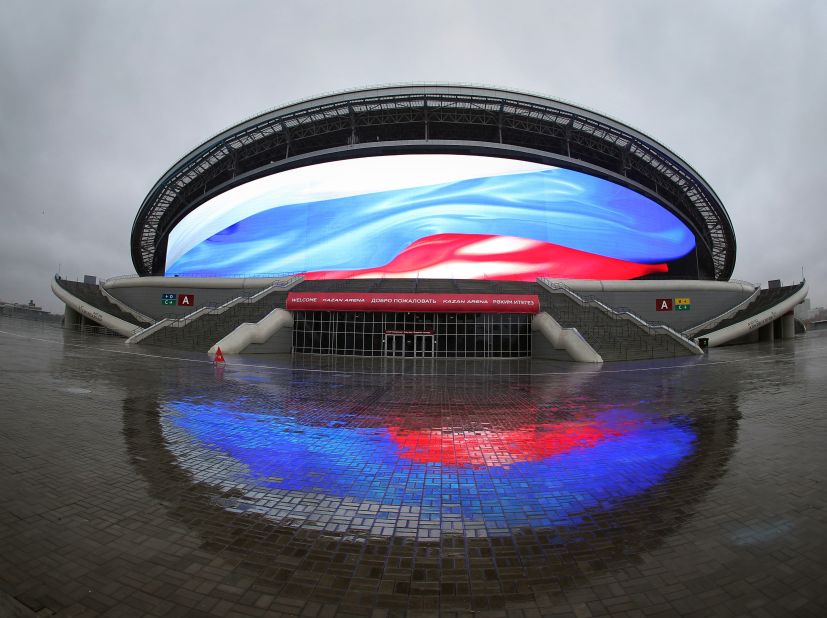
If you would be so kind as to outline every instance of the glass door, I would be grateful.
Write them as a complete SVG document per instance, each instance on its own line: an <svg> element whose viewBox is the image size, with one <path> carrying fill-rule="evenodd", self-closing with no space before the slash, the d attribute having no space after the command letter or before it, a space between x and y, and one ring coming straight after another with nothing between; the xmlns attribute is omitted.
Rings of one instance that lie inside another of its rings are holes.
<svg viewBox="0 0 827 618"><path fill-rule="evenodd" d="M434 336L429 334L418 335L414 335L414 357L434 357Z"/></svg>
<svg viewBox="0 0 827 618"><path fill-rule="evenodd" d="M405 356L405 335L399 334L390 334L385 336L385 356Z"/></svg>

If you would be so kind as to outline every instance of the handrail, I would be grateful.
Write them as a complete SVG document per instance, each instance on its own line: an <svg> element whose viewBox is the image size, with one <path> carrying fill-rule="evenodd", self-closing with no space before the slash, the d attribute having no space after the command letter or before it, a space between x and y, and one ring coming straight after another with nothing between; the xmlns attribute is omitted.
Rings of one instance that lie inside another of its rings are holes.
<svg viewBox="0 0 827 618"><path fill-rule="evenodd" d="M257 279L276 279L293 278L302 275L303 271L293 271L289 272L265 273L223 273L218 275L208 272L201 272L182 274L165 275L169 279L179 278L214 278L218 277L223 278L240 279L244 278Z"/></svg>
<svg viewBox="0 0 827 618"><path fill-rule="evenodd" d="M133 343L137 343L146 338L158 330L167 326L169 326L172 320L168 318L163 319L158 321L145 328L133 333L126 341L127 344Z"/></svg>
<svg viewBox="0 0 827 618"><path fill-rule="evenodd" d="M110 277L104 280L100 280L101 285L109 283L113 281L129 279L140 278L140 275L136 274L127 274L123 275L119 275Z"/></svg>
<svg viewBox="0 0 827 618"><path fill-rule="evenodd" d="M257 278L268 279L273 278L286 279L291 279L301 276L303 271L288 271L290 272L268 273L239 273L221 274L219 278L225 278L238 279L249 278L253 279ZM189 273L185 275L173 275L166 277L170 279L181 278L201 278L212 279L217 277L216 273L203 272L201 273ZM110 277L100 282L107 283L120 280L140 278L145 276L137 274L125 274Z"/></svg>
<svg viewBox="0 0 827 618"><path fill-rule="evenodd" d="M706 329L711 328L723 321L733 316L754 302L760 293L761 289L760 285L756 285L752 294L740 303L718 315L698 325L692 327L684 331L686 336L690 337L696 333L704 331Z"/></svg>
<svg viewBox="0 0 827 618"><path fill-rule="evenodd" d="M756 284L753 282L748 281L739 279L734 279L732 278L728 280L731 283L735 283L748 286L759 289L759 291L761 287L760 284Z"/></svg>
<svg viewBox="0 0 827 618"><path fill-rule="evenodd" d="M205 305L178 319L166 318L157 322L129 338L126 343L137 343L141 341L162 328L182 328L204 315L219 315L238 304L253 304L277 289L287 289L303 278L299 275L294 275L285 280L280 280L250 296L240 295L218 306Z"/></svg>
<svg viewBox="0 0 827 618"><path fill-rule="evenodd" d="M154 319L134 309L125 303L116 298L103 287L103 282L99 281L98 287L103 296L115 305L121 310L132 315L138 319L150 324L155 323Z"/></svg>
<svg viewBox="0 0 827 618"><path fill-rule="evenodd" d="M220 305L205 305L185 316L173 320L171 326L176 327L182 327L196 319L206 312L215 315L223 313L234 306L243 303L254 303L277 289L284 289L290 287L293 283L302 278L299 276L292 276L286 281L278 281L273 283L269 286L249 296L242 294L227 301Z"/></svg>
<svg viewBox="0 0 827 618"><path fill-rule="evenodd" d="M772 305L754 315L747 316L732 324L705 334L708 346L713 347L723 344L764 326L788 312L793 310L795 306L806 298L809 288L805 278L798 285L785 287L795 287L793 293L779 300Z"/></svg>
<svg viewBox="0 0 827 618"><path fill-rule="evenodd" d="M106 336L121 336L120 334L104 326L84 325L75 324L62 327L65 329L73 331L84 335L88 334Z"/></svg>
<svg viewBox="0 0 827 618"><path fill-rule="evenodd" d="M583 307L594 307L599 309L612 319L627 319L651 335L665 335L671 338L681 345L697 354L703 354L702 348L667 325L652 325L636 314L628 310L618 311L596 298L587 299L581 296L559 281L549 281L544 278L538 278L537 282L552 293L562 293Z"/></svg>
<svg viewBox="0 0 827 618"><path fill-rule="evenodd" d="M134 324L111 314L106 311L87 302L67 289L61 282L66 281L56 273L51 283L52 291L60 300L83 316L92 320L124 337L131 337L136 331L141 329Z"/></svg>

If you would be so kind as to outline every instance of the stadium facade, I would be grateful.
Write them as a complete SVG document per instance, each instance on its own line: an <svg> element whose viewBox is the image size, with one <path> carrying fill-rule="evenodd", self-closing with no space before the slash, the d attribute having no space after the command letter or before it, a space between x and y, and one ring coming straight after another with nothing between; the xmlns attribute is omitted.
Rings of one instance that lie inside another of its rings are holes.
<svg viewBox="0 0 827 618"><path fill-rule="evenodd" d="M222 132L182 157L151 189L134 220L131 239L132 259L139 277L111 278L90 291L57 279L52 288L66 302L68 323L88 318L138 342L245 353L284 352L379 356L476 357L533 357L599 361L700 354L699 345L793 336L792 307L806 296L806 283L761 291L759 286L730 280L736 257L735 232L722 202L701 176L672 151L633 128L591 111L543 97L499 89L435 84L375 88L328 95L272 110Z"/></svg>

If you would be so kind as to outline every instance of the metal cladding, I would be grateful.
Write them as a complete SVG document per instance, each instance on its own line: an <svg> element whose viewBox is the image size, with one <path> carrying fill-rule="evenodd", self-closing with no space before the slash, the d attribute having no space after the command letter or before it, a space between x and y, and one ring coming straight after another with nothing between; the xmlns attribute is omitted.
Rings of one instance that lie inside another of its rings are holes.
<svg viewBox="0 0 827 618"><path fill-rule="evenodd" d="M732 223L715 192L689 165L656 141L612 119L572 105L534 95L489 88L436 84L380 87L323 96L267 112L220 133L183 157L159 180L146 197L134 221L131 238L132 261L139 275L163 274L167 239L172 229L187 214L212 197L255 178L301 166L347 158L410 153L448 153L487 155L529 160L578 170L616 182L652 198L679 217L696 234L698 265L701 276L726 281L732 274L737 249Z"/></svg>

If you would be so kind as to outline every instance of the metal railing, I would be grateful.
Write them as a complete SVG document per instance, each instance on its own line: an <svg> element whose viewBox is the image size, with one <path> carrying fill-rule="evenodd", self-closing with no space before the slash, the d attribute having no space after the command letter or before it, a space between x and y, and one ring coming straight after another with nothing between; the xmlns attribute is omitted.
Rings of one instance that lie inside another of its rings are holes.
<svg viewBox="0 0 827 618"><path fill-rule="evenodd" d="M156 275L166 277L171 279L178 278L193 278L216 279L224 278L237 279L249 278L252 279L287 279L301 276L302 271L288 271L290 272L267 273L236 273L216 275L215 273L206 272L198 273L190 273L183 275ZM107 283L119 280L133 279L145 277L144 275L134 274L126 274L109 277L105 279L99 278L103 283Z"/></svg>
<svg viewBox="0 0 827 618"><path fill-rule="evenodd" d="M609 317L616 320L621 319L630 321L650 335L666 335L682 346L698 354L704 353L699 346L667 325L661 324L655 325L651 324L630 310L618 310L593 297L588 299L581 296L559 281L549 281L544 278L538 278L537 282L552 293L562 293L582 307L593 307L600 310Z"/></svg>
<svg viewBox="0 0 827 618"><path fill-rule="evenodd" d="M806 279L799 282L774 288L757 288L752 296L728 311L692 329L692 334L699 334L705 337L720 328L726 328L736 323L751 319L756 315L778 305L794 294L804 286ZM735 318L737 321L721 326L721 324ZM746 313L738 319L740 313Z"/></svg>
<svg viewBox="0 0 827 618"><path fill-rule="evenodd" d="M742 302L714 317L700 324L687 329L685 332L686 336L690 337L696 333L700 333L707 329L715 326L721 322L732 317L748 306L756 300L761 290L760 286L756 286L753 293Z"/></svg>
<svg viewBox="0 0 827 618"><path fill-rule="evenodd" d="M164 276L171 279L178 278L197 278L214 279L219 278L242 279L246 278L253 279L282 279L300 276L303 271L292 271L290 272L264 273L231 273L216 275L215 273L205 272L165 275Z"/></svg>
<svg viewBox="0 0 827 618"><path fill-rule="evenodd" d="M64 325L63 328L69 330L85 335L113 336L118 337L122 337L122 335L103 326L91 325L69 324L71 325Z"/></svg>
<svg viewBox="0 0 827 618"><path fill-rule="evenodd" d="M99 281L98 287L102 295L110 302L123 312L133 316L138 320L150 324L155 323L154 319L134 309L125 303L121 301L108 292L103 286L103 282Z"/></svg>
<svg viewBox="0 0 827 618"><path fill-rule="evenodd" d="M267 287L249 294L243 294L233 298L221 304L208 304L200 307L186 316L175 318L165 318L148 327L132 335L141 335L131 342L136 343L145 339L159 330L170 327L175 328L183 328L198 319L206 315L219 315L236 306L243 304L254 304L274 291L283 290L291 287L301 280L301 276L295 275L290 277L276 281Z"/></svg>

